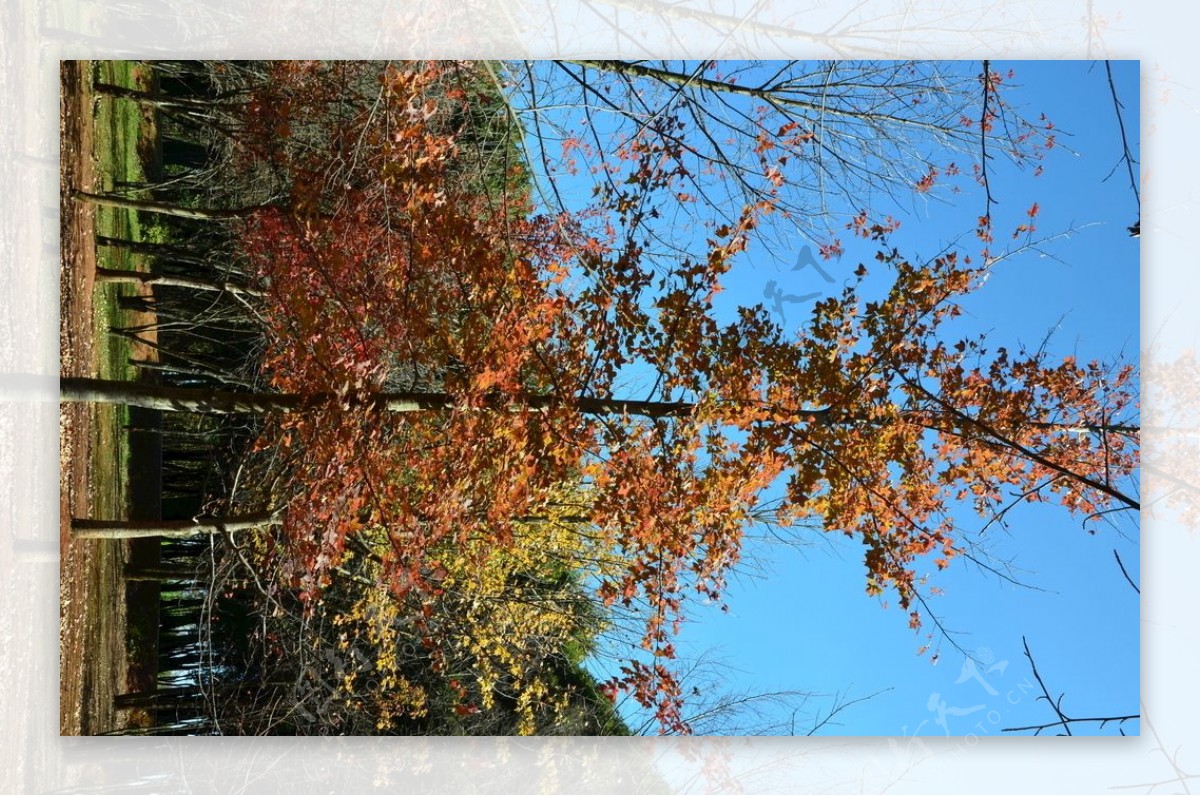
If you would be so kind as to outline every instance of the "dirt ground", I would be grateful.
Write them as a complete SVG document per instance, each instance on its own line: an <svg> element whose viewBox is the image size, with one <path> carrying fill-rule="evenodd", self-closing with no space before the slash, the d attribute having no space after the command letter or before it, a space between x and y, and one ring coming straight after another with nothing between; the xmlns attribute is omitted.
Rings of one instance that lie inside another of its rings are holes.
<svg viewBox="0 0 1200 796"><path fill-rule="evenodd" d="M127 552L125 543L71 539L70 518L91 516L94 499L91 472L93 454L114 443L99 437L94 407L82 404L64 405L60 415L60 725L61 735L94 735L118 728L112 705L113 696L124 689L126 674L123 565ZM60 352L62 375L94 375L98 364L92 296L95 268L94 209L69 198L69 189L91 190L96 178L93 160L92 109L86 62L62 62L60 77L60 164L63 195L61 202Z"/></svg>

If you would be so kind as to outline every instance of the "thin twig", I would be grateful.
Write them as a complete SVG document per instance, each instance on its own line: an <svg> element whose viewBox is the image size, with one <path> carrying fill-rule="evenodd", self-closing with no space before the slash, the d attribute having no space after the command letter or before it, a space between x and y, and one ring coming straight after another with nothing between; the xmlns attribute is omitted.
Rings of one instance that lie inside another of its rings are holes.
<svg viewBox="0 0 1200 796"><path fill-rule="evenodd" d="M992 89L992 85L990 77L990 60L982 60L982 75L983 95L980 122L981 170L981 183L985 190L985 211L983 215L990 225L991 215L990 208L996 201L991 194L987 168L987 163L990 157L987 152L987 135L989 127L989 100Z"/></svg>
<svg viewBox="0 0 1200 796"><path fill-rule="evenodd" d="M1068 736L1072 735L1069 725L1069 719L1061 710L1061 702L1066 693L1061 694L1057 702L1051 698L1049 693L1039 673L1025 637L1023 636L1024 653L1030 663L1033 674L1043 692L1043 696L1047 702L1051 705L1059 719L1064 730ZM1053 724L1046 726L1057 726Z"/></svg>
<svg viewBox="0 0 1200 796"><path fill-rule="evenodd" d="M1057 700L1053 699L1039 673L1025 637L1023 635L1024 654L1029 661L1034 677L1044 693L1036 699L1045 699L1051 706L1059 720L1042 724L1003 728L1002 732L1017 732L1033 730L1035 735L1039 734L1044 730L1060 726L1067 736L1073 735L1070 728L1071 723L1099 723L1102 728L1110 722L1121 724L1128 721L1140 718L1140 714L1116 716L1070 718L1061 709L1061 703L1066 693L1060 695Z"/></svg>
<svg viewBox="0 0 1200 796"><path fill-rule="evenodd" d="M1123 575L1132 588L1140 595L1140 589L1132 579L1126 569L1116 549L1114 547L1113 552L1114 556Z"/></svg>
<svg viewBox="0 0 1200 796"><path fill-rule="evenodd" d="M1134 159L1131 153L1122 114L1123 106L1118 97L1111 67L1111 62L1106 60L1105 64L1109 85L1118 122L1122 145L1122 160L1126 165L1130 181L1130 186L1134 194L1138 212L1139 228L1140 226L1140 195L1134 171Z"/></svg>
<svg viewBox="0 0 1200 796"><path fill-rule="evenodd" d="M830 723L835 716L846 709L858 703L864 702L889 691L893 690L890 686L871 694L844 702L835 702L828 715L818 721L805 735L814 736L824 726Z"/></svg>

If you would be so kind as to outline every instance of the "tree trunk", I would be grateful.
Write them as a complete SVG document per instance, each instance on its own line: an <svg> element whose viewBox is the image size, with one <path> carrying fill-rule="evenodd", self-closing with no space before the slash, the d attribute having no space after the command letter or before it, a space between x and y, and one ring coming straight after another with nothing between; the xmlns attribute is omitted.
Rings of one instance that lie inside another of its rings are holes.
<svg viewBox="0 0 1200 796"><path fill-rule="evenodd" d="M299 394L234 392L201 388L187 388L100 379L64 377L60 379L60 394L62 402L89 402L122 404L166 411L179 411L216 414L260 414L270 412L303 412L334 401L349 401L394 412L436 411L454 408L458 399L454 396L438 392L400 392L371 394L364 398L342 398L332 393ZM654 418L687 417L698 405L691 402L663 402L584 397L565 398L583 413L593 415L627 415ZM791 410L799 422L819 424L873 422L826 407ZM1069 430L1087 433L1139 432L1138 426L1070 424L1029 420L1023 426ZM914 422L927 425L933 417L942 418L946 427L979 426L979 420L951 411L913 410L911 414ZM565 399L552 395L528 395L514 409L545 410Z"/></svg>
<svg viewBox="0 0 1200 796"><path fill-rule="evenodd" d="M210 369L196 367L188 368L150 360L131 357L127 359L129 365L145 370L171 374L176 376L189 377L191 381L214 381L225 385L245 387L247 389L254 389L248 383L231 376L222 374ZM126 430L148 430L126 427ZM190 431L181 436L193 435Z"/></svg>
<svg viewBox="0 0 1200 796"><path fill-rule="evenodd" d="M238 285L231 282L216 282L207 280L126 270L95 267L96 281L100 283L136 283L149 286L180 287L204 291L225 292L254 296L263 296L262 292L254 289Z"/></svg>
<svg viewBox="0 0 1200 796"><path fill-rule="evenodd" d="M188 568L157 566L137 567L127 566L123 576L126 581L149 582L197 582L201 581L200 573L194 568Z"/></svg>
<svg viewBox="0 0 1200 796"><path fill-rule="evenodd" d="M216 414L227 414L305 411L336 400L345 400L332 393L319 393L311 395L237 392L205 389L195 389L129 382L84 378L62 378L60 382L62 402L84 402L113 403L169 411L182 411ZM660 402L578 397L571 400L582 412L595 415L624 414L654 418L681 417L692 413L696 404L685 402ZM425 392L376 393L358 401L362 404L396 412L412 412L443 410L455 407L457 397L445 393ZM522 407L532 410L546 409L559 400L554 396L525 396Z"/></svg>
<svg viewBox="0 0 1200 796"><path fill-rule="evenodd" d="M126 99L150 107L162 110L210 111L216 109L237 110L240 106L202 98L157 94L105 83L96 82L93 86L96 93L112 97Z"/></svg>
<svg viewBox="0 0 1200 796"><path fill-rule="evenodd" d="M236 219L244 217L261 206L232 209L209 209L181 207L175 204L145 200L136 200L117 196L97 194L81 191L73 191L72 198L98 205L167 215L190 219L215 221Z"/></svg>
<svg viewBox="0 0 1200 796"><path fill-rule="evenodd" d="M121 404L162 410L216 414L261 414L271 412L291 412L303 410L321 402L305 396L259 393L244 393L218 390L185 388L129 382L82 378L64 378L60 380L62 402L89 402Z"/></svg>
<svg viewBox="0 0 1200 796"><path fill-rule="evenodd" d="M184 247L140 241L132 241L104 236L96 236L96 243L100 246L115 248L180 263L208 267L212 264L195 250Z"/></svg>
<svg viewBox="0 0 1200 796"><path fill-rule="evenodd" d="M112 520L72 519L72 534L78 538L109 539L123 539L153 537L182 538L218 533L260 529L279 522L282 517L282 509L224 518L202 517L193 520L173 521L151 520Z"/></svg>
<svg viewBox="0 0 1200 796"><path fill-rule="evenodd" d="M204 694L194 687L188 687L119 694L114 697L114 706L117 710L128 709L201 708L208 704Z"/></svg>
<svg viewBox="0 0 1200 796"><path fill-rule="evenodd" d="M192 721L182 721L157 724L147 727L132 727L115 730L100 734L108 736L150 736L184 734L193 735L199 730L209 729L212 725L211 719L198 717Z"/></svg>

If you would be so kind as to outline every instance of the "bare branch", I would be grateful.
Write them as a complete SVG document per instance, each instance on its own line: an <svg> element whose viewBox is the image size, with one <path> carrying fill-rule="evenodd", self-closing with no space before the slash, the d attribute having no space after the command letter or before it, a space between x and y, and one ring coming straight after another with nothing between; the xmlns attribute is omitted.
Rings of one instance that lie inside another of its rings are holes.
<svg viewBox="0 0 1200 796"><path fill-rule="evenodd" d="M1094 717L1085 717L1073 718L1066 715L1060 706L1066 693L1062 694L1056 699L1052 698L1038 670L1026 639L1023 636L1024 654L1030 663L1033 674L1042 691L1042 695L1037 700L1044 699L1051 707L1057 716L1058 721L1035 725L1004 728L1002 732L1019 732L1032 730L1036 736L1044 730L1058 727L1068 736L1073 735L1070 725L1076 723L1099 723L1102 728L1113 722L1120 724L1140 718L1140 714Z"/></svg>

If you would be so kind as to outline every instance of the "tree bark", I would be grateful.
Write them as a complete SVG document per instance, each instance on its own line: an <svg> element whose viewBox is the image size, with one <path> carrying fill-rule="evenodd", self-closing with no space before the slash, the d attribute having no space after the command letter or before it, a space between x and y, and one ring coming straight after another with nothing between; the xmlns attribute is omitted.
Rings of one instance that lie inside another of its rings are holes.
<svg viewBox="0 0 1200 796"><path fill-rule="evenodd" d="M150 107L165 110L211 111L215 109L238 110L241 106L208 99L151 93L116 85L97 82L93 86L96 93L116 98L126 99Z"/></svg>
<svg viewBox="0 0 1200 796"><path fill-rule="evenodd" d="M213 209L189 208L169 203L131 199L117 196L98 194L81 191L73 191L72 198L92 204L153 213L197 220L205 220L214 221L239 219L260 208L259 206L231 209Z"/></svg>
<svg viewBox="0 0 1200 796"><path fill-rule="evenodd" d="M180 263L209 267L211 263L203 257L194 249L179 246L141 241L133 241L97 235L96 240L97 245L112 248L116 248L136 253Z"/></svg>
<svg viewBox="0 0 1200 796"><path fill-rule="evenodd" d="M100 283L136 283L149 286L180 287L204 291L225 292L254 296L263 296L262 291L228 282L218 282L200 279L148 273L136 271L95 267L96 281Z"/></svg>
<svg viewBox="0 0 1200 796"><path fill-rule="evenodd" d="M72 534L78 538L107 539L121 539L155 537L184 538L208 534L259 529L281 521L282 509L223 518L205 517L181 521L143 520L112 520L72 519Z"/></svg>
<svg viewBox="0 0 1200 796"><path fill-rule="evenodd" d="M191 707L195 708L204 707L206 703L205 695L194 687L187 686L179 688L172 688L119 694L114 697L114 707L119 710L134 708L146 709Z"/></svg>
<svg viewBox="0 0 1200 796"><path fill-rule="evenodd" d="M123 576L126 581L147 582L201 582L200 572L193 568L187 568L163 566L133 567L127 566Z"/></svg>
<svg viewBox="0 0 1200 796"><path fill-rule="evenodd" d="M169 411L227 414L305 411L341 399L333 393L319 393L310 395L237 392L218 390L185 388L129 382L84 378L62 378L60 382L62 402L84 402L113 403ZM654 418L680 417L689 415L697 405L689 402L661 402L577 397L570 400L584 413L597 415L624 414ZM364 406L372 406L394 412L413 412L443 410L455 407L457 398L446 393L426 392L377 393L357 402ZM531 395L524 398L523 407L532 410L545 410L560 400L556 397Z"/></svg>
<svg viewBox="0 0 1200 796"><path fill-rule="evenodd" d="M101 379L64 377L60 379L61 402L90 402L120 404L160 410L218 414L262 414L270 412L286 413L308 411L334 401L344 400L393 412L439 411L454 408L458 399L454 396L438 392L400 392L371 394L365 398L341 398L333 393L298 394L238 392L201 388L188 388ZM697 408L695 402L662 402L586 397L562 398L552 395L529 395L516 407L537 411L547 409L564 400L571 402L583 413L594 415L630 415L657 419L688 416ZM1090 433L1138 433L1141 427L1121 424L1099 425L1030 421L1023 424L1029 427L1069 430ZM833 408L804 408L793 413L805 423L863 423L862 418L837 413ZM961 423L978 426L980 422L958 412L946 410L939 413L921 410L912 412L913 421L927 425L930 417L939 414L952 421L951 427Z"/></svg>

